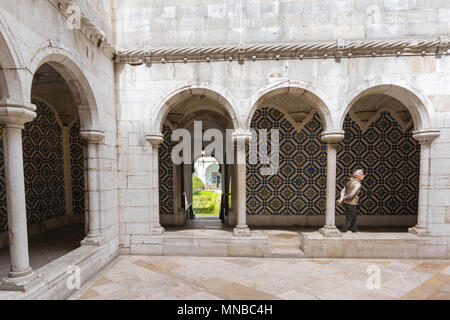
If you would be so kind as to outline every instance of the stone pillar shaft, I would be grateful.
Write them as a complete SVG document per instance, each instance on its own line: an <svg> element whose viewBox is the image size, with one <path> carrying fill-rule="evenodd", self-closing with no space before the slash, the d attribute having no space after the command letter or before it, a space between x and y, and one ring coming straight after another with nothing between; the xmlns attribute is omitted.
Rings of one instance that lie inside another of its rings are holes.
<svg viewBox="0 0 450 320"><path fill-rule="evenodd" d="M152 227L152 233L160 234L165 232L161 225L160 220L160 205L159 182L159 146L152 146L152 161L151 159L152 166L151 173L152 179L151 183L152 193L152 197L151 206L153 226Z"/></svg>
<svg viewBox="0 0 450 320"><path fill-rule="evenodd" d="M3 129L4 159L6 184L7 202L10 252L11 266L10 278L24 277L32 273L29 260L27 224L23 163L22 138L22 132L21 128L15 127L7 127Z"/></svg>
<svg viewBox="0 0 450 320"><path fill-rule="evenodd" d="M100 144L104 142L105 136L102 131L81 131L80 134L83 139L87 141L87 168L88 204L88 230L87 237L82 241L82 245L100 246L104 241L101 230L101 205L100 182L99 169L100 171L99 150Z"/></svg>
<svg viewBox="0 0 450 320"><path fill-rule="evenodd" d="M326 227L330 227L334 228L335 224L336 194L336 165L337 161L336 157L337 149L337 145L335 144L329 143L327 148L328 152L327 159L328 157L327 170L327 190L326 213Z"/></svg>
<svg viewBox="0 0 450 320"><path fill-rule="evenodd" d="M250 140L252 136L251 132L240 132L238 131L233 134L233 140L237 142L236 155L236 205L237 225L234 231L234 236L239 237L246 237L251 236L251 232L247 224L246 219L247 212L246 211L247 198L246 197L246 191L247 187L246 182L246 142Z"/></svg>
<svg viewBox="0 0 450 320"><path fill-rule="evenodd" d="M430 153L431 145L428 143L421 143L420 160L420 175L419 186L418 213L418 227L428 228L428 198L430 185L429 185Z"/></svg>
<svg viewBox="0 0 450 320"><path fill-rule="evenodd" d="M421 146L420 155L420 174L419 189L418 212L418 224L416 227L409 229L409 232L421 236L426 236L430 234L428 219L428 211L429 213L428 202L430 185L431 165L430 166L431 158L431 144L440 134L439 130L427 129L413 132L413 138L419 141Z"/></svg>
<svg viewBox="0 0 450 320"><path fill-rule="evenodd" d="M0 284L0 290L26 291L37 282L36 275L30 266L29 257L26 203L24 179L22 132L25 123L32 121L36 116L36 105L25 103L18 104L13 102L4 101L0 101L0 125L3 129L4 161L5 170L9 237L9 243L11 268L7 278L2 280Z"/></svg>
<svg viewBox="0 0 450 320"><path fill-rule="evenodd" d="M160 223L160 211L159 188L159 147L162 142L164 142L164 136L159 133L154 134L148 134L146 137L152 146L151 150L150 159L151 166L150 171L151 176L150 195L149 197L150 201L149 206L152 219L152 230L151 228L152 235L160 235L164 234L165 230Z"/></svg>
<svg viewBox="0 0 450 320"><path fill-rule="evenodd" d="M337 143L344 138L344 132L325 132L322 136L322 140L327 143L327 183L326 216L326 224L320 231L323 235L328 237L341 236L340 231L336 227L335 221L336 201L336 179L337 157Z"/></svg>
<svg viewBox="0 0 450 320"><path fill-rule="evenodd" d="M87 147L87 155L88 159L87 164L88 165L87 170L88 194L88 201L89 229L87 237L90 239L97 238L101 237L100 226L99 212L100 204L99 190L98 167L98 144L89 143Z"/></svg>
<svg viewBox="0 0 450 320"><path fill-rule="evenodd" d="M245 165L246 159L246 154L245 145L238 144L237 151L237 186L238 184L237 193L237 201L238 199L237 208L237 229L246 229L248 228L246 220L246 163Z"/></svg>

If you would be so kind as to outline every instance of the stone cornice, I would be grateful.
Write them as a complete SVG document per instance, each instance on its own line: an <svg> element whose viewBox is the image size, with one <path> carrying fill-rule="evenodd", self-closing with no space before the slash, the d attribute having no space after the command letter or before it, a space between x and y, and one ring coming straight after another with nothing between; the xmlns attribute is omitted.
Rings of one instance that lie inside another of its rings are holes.
<svg viewBox="0 0 450 320"><path fill-rule="evenodd" d="M339 61L344 58L391 56L440 56L449 54L449 41L447 37L443 36L438 38L421 40L414 39L390 40L345 41L340 39L335 41L309 42L247 45L233 45L202 47L169 47L153 48L147 47L134 50L121 50L116 53L116 63L123 63L133 65L140 65L145 64L149 66L153 63L177 62L177 63L223 61L237 61L241 64L245 61L290 59L320 59L333 58Z"/></svg>
<svg viewBox="0 0 450 320"><path fill-rule="evenodd" d="M116 51L115 46L109 42L105 35L105 33L92 23L90 19L85 16L81 11L80 13L81 17L80 22L80 29L77 30L87 37L87 39L101 50L109 59L113 59L115 55ZM68 19L70 14L66 10L71 6L76 6L73 0L48 0L60 13Z"/></svg>

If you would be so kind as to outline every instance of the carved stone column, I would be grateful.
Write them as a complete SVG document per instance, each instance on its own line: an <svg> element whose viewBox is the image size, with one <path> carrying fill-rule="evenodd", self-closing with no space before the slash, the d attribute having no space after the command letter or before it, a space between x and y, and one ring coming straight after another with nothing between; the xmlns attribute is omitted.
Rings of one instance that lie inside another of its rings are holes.
<svg viewBox="0 0 450 320"><path fill-rule="evenodd" d="M25 123L32 121L36 116L36 107L31 104L22 104L3 102L0 101L0 126L3 130L4 161L5 171L7 201L9 244L11 268L7 278L2 280L0 287L1 290L25 291L30 287L36 278L36 275L30 266L29 259L26 204L24 177L22 136L22 132Z"/></svg>
<svg viewBox="0 0 450 320"><path fill-rule="evenodd" d="M152 146L150 163L151 167L150 205L150 207L152 218L152 235L161 235L165 233L165 229L161 226L160 221L160 214L159 191L159 148L160 144L164 142L164 136L161 134L155 133L157 134L148 134L146 137Z"/></svg>
<svg viewBox="0 0 450 320"><path fill-rule="evenodd" d="M101 232L101 192L99 170L100 170L99 147L104 141L105 135L103 131L98 130L80 131L81 138L87 141L87 180L88 192L87 190L88 198L88 233L86 238L82 241L81 245L100 246L104 239Z"/></svg>
<svg viewBox="0 0 450 320"><path fill-rule="evenodd" d="M246 218L246 202L247 204L246 191L247 187L246 180L246 142L253 138L251 132L237 131L233 134L233 141L237 142L236 155L236 187L236 205L237 225L234 231L234 237L247 237L251 236L251 231L247 225Z"/></svg>
<svg viewBox="0 0 450 320"><path fill-rule="evenodd" d="M421 236L426 236L430 234L430 231L428 226L429 204L430 175L431 173L431 144L440 134L439 130L434 130L430 129L428 130L421 130L413 132L413 138L419 141L421 146L420 155L420 178L418 212L418 224L415 228L410 228L408 232Z"/></svg>
<svg viewBox="0 0 450 320"><path fill-rule="evenodd" d="M337 160L336 156L337 152L337 145L340 141L344 139L345 133L341 131L337 131L335 132L327 132L323 133L321 138L323 142L327 143L327 188L326 211L326 224L319 232L327 237L341 237L341 232L336 228L335 221L336 197L336 166Z"/></svg>

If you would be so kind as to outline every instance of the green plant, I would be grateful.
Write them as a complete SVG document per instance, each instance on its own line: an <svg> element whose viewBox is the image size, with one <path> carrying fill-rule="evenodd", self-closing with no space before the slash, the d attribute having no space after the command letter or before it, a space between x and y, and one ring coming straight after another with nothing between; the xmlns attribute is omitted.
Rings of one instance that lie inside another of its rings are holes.
<svg viewBox="0 0 450 320"><path fill-rule="evenodd" d="M201 179L197 177L193 177L193 193L196 194L197 194L205 189L205 185Z"/></svg>
<svg viewBox="0 0 450 320"><path fill-rule="evenodd" d="M196 214L202 214L211 215L215 214L218 204L217 202L218 198L218 194L214 191L203 191L193 195L193 209Z"/></svg>

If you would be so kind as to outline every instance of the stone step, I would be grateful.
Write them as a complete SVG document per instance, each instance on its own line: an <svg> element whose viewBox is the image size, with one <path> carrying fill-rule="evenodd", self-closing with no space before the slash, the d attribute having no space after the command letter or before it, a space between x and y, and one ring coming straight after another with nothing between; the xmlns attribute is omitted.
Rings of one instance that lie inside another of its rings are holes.
<svg viewBox="0 0 450 320"><path fill-rule="evenodd" d="M305 253L300 249L294 249L290 248L292 249L274 249L268 250L270 251L263 256L266 258L301 258L305 257Z"/></svg>

